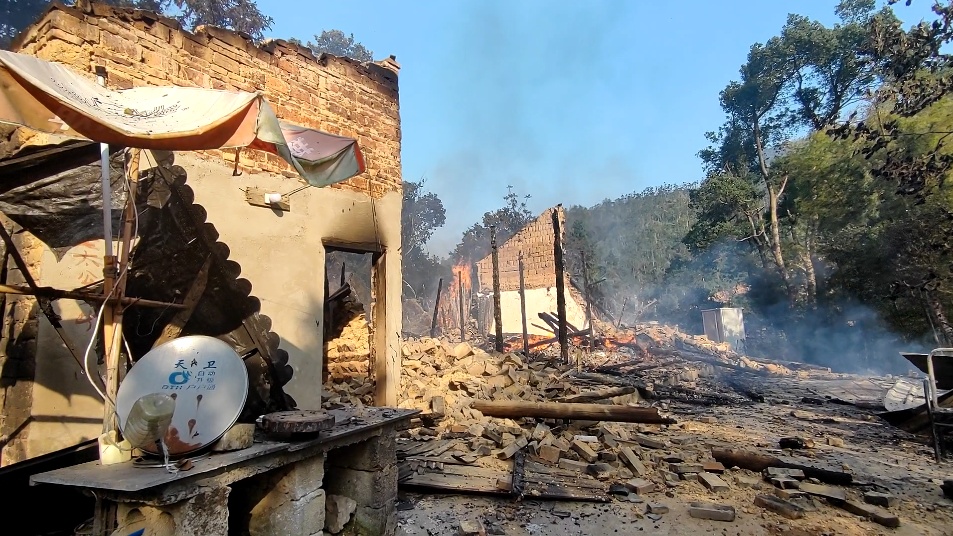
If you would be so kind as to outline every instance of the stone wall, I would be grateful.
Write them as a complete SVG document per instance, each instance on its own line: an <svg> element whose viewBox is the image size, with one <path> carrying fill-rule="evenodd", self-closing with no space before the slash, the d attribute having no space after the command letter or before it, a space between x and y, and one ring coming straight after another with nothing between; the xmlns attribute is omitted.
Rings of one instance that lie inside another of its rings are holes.
<svg viewBox="0 0 953 536"><path fill-rule="evenodd" d="M0 310L3 314L0 338L0 417L0 466L10 465L27 457L35 374L38 325L38 304L36 299L30 296L0 295ZM40 252L39 244L28 235L17 234L12 237L29 270L35 270ZM1 243L3 254L3 264L0 268L0 283L25 286L25 279ZM6 218L0 218L0 223L8 230L14 227Z"/></svg>
<svg viewBox="0 0 953 536"><path fill-rule="evenodd" d="M333 187L371 193L378 198L388 191L401 191L399 106L397 74L400 67L393 58L370 64L328 55L315 57L310 50L281 40L272 41L260 47L238 33L211 27L200 27L194 34L183 30L177 22L144 11L117 8L81 1L74 8L54 3L46 15L17 39L12 50L64 64L93 78L96 66L106 67L109 87L118 89L149 85L169 85L263 92L279 119L359 140L368 171ZM250 173L264 170L298 176L285 162L276 156L253 151L242 151L239 162ZM209 151L212 156L234 162L235 151Z"/></svg>
<svg viewBox="0 0 953 536"><path fill-rule="evenodd" d="M552 220L553 211L558 211L562 238L565 238L565 216L563 208L559 206L547 210L503 244L498 247L499 266L501 291L511 291L519 289L518 257L522 251L524 262L524 276L525 288L531 289L555 287L555 265L553 256L555 236ZM476 263L479 285L482 292L492 291L492 257L488 256ZM566 277L567 285L569 278L568 273Z"/></svg>

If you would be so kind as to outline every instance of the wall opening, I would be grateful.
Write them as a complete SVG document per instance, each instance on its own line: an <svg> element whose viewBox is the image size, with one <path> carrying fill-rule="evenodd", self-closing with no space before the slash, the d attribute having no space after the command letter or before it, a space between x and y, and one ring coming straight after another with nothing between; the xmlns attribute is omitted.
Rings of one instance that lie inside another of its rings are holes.
<svg viewBox="0 0 953 536"><path fill-rule="evenodd" d="M373 306L372 278L374 254L370 252L326 245L325 267L324 344L324 382L350 383L352 392L370 405L373 393L373 365L372 336L375 319L375 310Z"/></svg>

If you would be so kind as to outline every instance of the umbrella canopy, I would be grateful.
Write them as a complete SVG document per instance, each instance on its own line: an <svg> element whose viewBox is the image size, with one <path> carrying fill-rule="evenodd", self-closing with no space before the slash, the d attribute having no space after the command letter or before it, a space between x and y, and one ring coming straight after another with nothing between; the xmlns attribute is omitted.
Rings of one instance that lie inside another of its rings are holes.
<svg viewBox="0 0 953 536"><path fill-rule="evenodd" d="M345 180L366 170L357 140L279 121L270 105L260 93L169 86L165 87L139 87L123 90L110 90L64 66L22 54L0 51L0 122L24 126L43 132L56 133L70 137L135 148L190 151L224 148L250 147L277 155L289 163L313 186L324 186Z"/></svg>

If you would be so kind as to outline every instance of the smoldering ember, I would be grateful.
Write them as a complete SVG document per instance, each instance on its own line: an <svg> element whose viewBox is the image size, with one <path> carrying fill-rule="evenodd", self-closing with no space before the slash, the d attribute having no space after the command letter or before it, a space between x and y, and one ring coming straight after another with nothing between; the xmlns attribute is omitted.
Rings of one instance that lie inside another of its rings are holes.
<svg viewBox="0 0 953 536"><path fill-rule="evenodd" d="M714 171L698 186L650 191L588 208L558 204L534 214L513 190L502 208L471 228L443 264L422 248L446 214L438 197L403 179L397 57L376 61L352 36L343 50L260 36L270 22L199 24L192 2L166 14L96 2L50 3L20 28L0 21L10 51L0 51L0 306L4 315L0 344L0 489L4 490L2 534L83 535L422 535L781 534L786 535L953 534L953 478L948 431L953 420L953 331L948 320L943 230L951 220L932 216L950 161L940 139L928 157L885 137L912 127L897 118L882 131L856 119L837 125L843 106L817 119L804 139L774 140L783 122L777 109L748 109L743 93L758 84L751 66L721 97L732 126L753 124L753 133L721 131L703 158ZM873 54L890 73L859 76L842 91L907 91L950 66L938 46L908 53L929 68L889 62L884 55L919 42L856 2L832 30L866 40L866 26L882 30L874 52L861 41L839 63L861 73L860 54ZM852 234L825 251L824 239L866 228L844 214L846 199L882 202L875 228L897 248L849 261L868 240ZM832 191L834 144L847 139L872 158L855 190ZM909 120L949 101L948 80L920 100L884 93L870 105ZM799 84L757 87L818 111L825 94ZM939 23L915 35L943 43L953 39L953 10L938 4ZM751 171L732 173L727 139L753 146ZM873 290L839 301L850 287L899 289L886 309ZM902 211L932 223L897 230L887 227ZM910 199L901 203L873 180L894 180ZM634 243L626 233L638 224L650 230ZM777 43L752 48L752 63ZM785 150L767 159L764 145Z"/></svg>

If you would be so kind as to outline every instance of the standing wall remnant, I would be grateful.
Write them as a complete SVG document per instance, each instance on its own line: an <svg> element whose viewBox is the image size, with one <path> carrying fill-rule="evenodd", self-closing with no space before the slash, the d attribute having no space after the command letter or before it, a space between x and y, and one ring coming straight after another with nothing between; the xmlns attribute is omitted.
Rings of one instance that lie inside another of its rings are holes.
<svg viewBox="0 0 953 536"><path fill-rule="evenodd" d="M80 1L73 7L54 2L43 16L15 40L12 50L64 65L93 79L96 67L106 67L108 88L119 89L140 86L185 86L262 92L280 119L359 140L366 164L366 172L330 187L298 189L304 183L282 159L248 149L237 156L241 177L231 175L237 153L232 149L175 154L175 164L183 167L196 200L220 234L261 303L261 312L271 318L295 373L286 389L304 409L320 406L323 338L324 262L326 246L374 252L380 283L373 307L375 378L387 377L376 391L378 404L396 405L400 365L401 293L400 220L402 190L400 157L401 139L398 90L399 65L393 57L369 64L329 55L315 56L309 49L278 39L258 45L239 33L206 26L189 33L173 20L149 12ZM12 409L20 407L35 420L11 438L2 465L41 455L99 435L102 407L46 321L39 319L36 340L38 359L21 368L35 377L10 379L4 393L5 432L18 422ZM38 245L35 277L39 284L73 289L101 269L102 240L88 241L60 259L28 232L21 239ZM88 306L59 299L57 309L78 345L85 346L91 333ZM243 187L293 194L290 212L279 213L246 203ZM87 251L99 253L82 268L68 263ZM142 166L154 165L156 158L147 152Z"/></svg>

